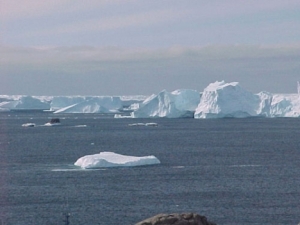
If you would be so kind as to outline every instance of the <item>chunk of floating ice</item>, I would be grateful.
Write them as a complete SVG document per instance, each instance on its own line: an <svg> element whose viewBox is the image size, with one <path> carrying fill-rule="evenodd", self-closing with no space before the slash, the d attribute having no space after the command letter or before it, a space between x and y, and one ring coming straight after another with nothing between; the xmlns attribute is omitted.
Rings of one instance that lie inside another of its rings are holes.
<svg viewBox="0 0 300 225"><path fill-rule="evenodd" d="M161 162L154 156L142 156L144 157L128 156L119 154L112 152L100 152L99 154L89 155L84 156L78 159L74 164L74 165L79 166L84 169L96 168L105 167L132 167L136 166L151 165L158 164Z"/></svg>
<svg viewBox="0 0 300 225"><path fill-rule="evenodd" d="M133 124L128 124L128 126L158 126L158 124L156 123L131 123Z"/></svg>
<svg viewBox="0 0 300 225"><path fill-rule="evenodd" d="M158 126L158 124L156 123L147 123L144 125L149 126Z"/></svg>
<svg viewBox="0 0 300 225"><path fill-rule="evenodd" d="M53 123L47 122L49 123L45 123L44 126L58 126L62 124L58 123Z"/></svg>
<svg viewBox="0 0 300 225"><path fill-rule="evenodd" d="M35 127L37 125L34 123L26 123L21 125L24 127Z"/></svg>

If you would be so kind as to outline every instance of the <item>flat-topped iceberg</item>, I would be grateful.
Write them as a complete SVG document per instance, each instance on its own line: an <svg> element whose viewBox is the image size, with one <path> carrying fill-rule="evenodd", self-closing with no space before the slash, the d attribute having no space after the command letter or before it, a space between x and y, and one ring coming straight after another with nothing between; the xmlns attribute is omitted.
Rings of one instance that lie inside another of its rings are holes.
<svg viewBox="0 0 300 225"><path fill-rule="evenodd" d="M74 165L79 166L84 169L100 168L107 167L131 167L138 166L151 165L158 164L161 162L154 156L142 156L144 157L128 156L119 154L112 152L100 152L99 154L89 155L84 156L78 159L74 164Z"/></svg>

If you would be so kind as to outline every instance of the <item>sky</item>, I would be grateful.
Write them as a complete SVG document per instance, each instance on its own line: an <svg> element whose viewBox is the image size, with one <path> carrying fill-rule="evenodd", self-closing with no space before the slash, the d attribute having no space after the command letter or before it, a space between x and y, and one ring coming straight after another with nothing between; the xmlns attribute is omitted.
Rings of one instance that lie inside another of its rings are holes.
<svg viewBox="0 0 300 225"><path fill-rule="evenodd" d="M149 95L163 90L190 89L201 91L210 83L223 80L227 82L239 82L242 87L254 93L265 91L276 93L297 93L297 83L300 79L300 0L294 0L209 0L81 0L0 0L0 94L45 95Z"/></svg>

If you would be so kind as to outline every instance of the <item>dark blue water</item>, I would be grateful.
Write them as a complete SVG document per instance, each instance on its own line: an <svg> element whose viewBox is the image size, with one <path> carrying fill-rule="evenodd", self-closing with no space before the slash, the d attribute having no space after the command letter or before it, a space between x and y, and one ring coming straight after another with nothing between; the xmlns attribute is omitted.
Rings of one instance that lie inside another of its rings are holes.
<svg viewBox="0 0 300 225"><path fill-rule="evenodd" d="M33 122L40 125L46 123L54 114L31 112L0 113L0 217L3 224L16 225L63 224L63 213L71 212L70 225L129 225L159 213L190 212L198 213L221 225L234 225L260 224L268 225L299 224L300 218L300 119L227 119L205 120L183 119L115 119L95 114L91 115L59 115L63 125L55 127L35 127L31 128L21 127L23 123ZM136 156L154 155L161 161L160 165L130 168L119 168L96 170L78 170L72 164L81 156L98 153L101 151L110 151L122 154ZM157 122L159 127L132 127L127 124L139 122ZM87 125L87 127L74 127L77 125Z"/></svg>

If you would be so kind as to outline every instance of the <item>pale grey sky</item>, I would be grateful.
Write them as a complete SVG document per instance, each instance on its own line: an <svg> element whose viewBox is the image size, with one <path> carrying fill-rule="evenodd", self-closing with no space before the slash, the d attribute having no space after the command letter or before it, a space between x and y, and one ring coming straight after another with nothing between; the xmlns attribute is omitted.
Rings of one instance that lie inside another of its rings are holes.
<svg viewBox="0 0 300 225"><path fill-rule="evenodd" d="M252 0L246 1L230 0L226 1L220 0L94 0L77 1L71 0L0 0L0 94L57 95L108 95L151 94L166 89L170 91L181 88L195 89L201 91L210 83L217 80L238 81L243 87L252 92L267 91L279 93L297 93L296 81L300 79L300 0Z"/></svg>

